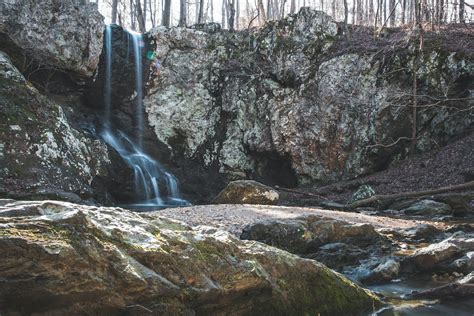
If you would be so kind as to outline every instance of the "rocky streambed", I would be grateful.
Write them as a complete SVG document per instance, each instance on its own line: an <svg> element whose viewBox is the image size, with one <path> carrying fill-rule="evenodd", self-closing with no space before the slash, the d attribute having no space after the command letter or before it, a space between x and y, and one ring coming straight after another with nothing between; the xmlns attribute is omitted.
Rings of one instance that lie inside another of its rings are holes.
<svg viewBox="0 0 474 316"><path fill-rule="evenodd" d="M271 315L301 315L307 312L324 315L369 315L423 315L428 311L433 315L469 315L473 302L474 224L449 224L426 220L400 219L316 208L251 205L206 205L169 209L152 212L135 212L120 208L89 206L56 201L26 201L0 200L0 249L3 257L0 263L0 312L4 315L31 314L112 314L123 313L135 315L156 314L221 314L244 315L260 313Z"/></svg>
<svg viewBox="0 0 474 316"><path fill-rule="evenodd" d="M206 224L216 226L246 240L255 240L297 254L302 257L316 260L345 275L357 283L373 290L391 306L381 311L379 315L391 315L395 312L402 315L423 315L428 311L437 315L455 314L460 315L470 315L474 301L473 283L474 255L474 224L467 219L449 223L431 219L427 216L407 219L370 215L354 212L345 212L318 208L251 205L208 205L160 211L162 215L187 222L192 225Z"/></svg>

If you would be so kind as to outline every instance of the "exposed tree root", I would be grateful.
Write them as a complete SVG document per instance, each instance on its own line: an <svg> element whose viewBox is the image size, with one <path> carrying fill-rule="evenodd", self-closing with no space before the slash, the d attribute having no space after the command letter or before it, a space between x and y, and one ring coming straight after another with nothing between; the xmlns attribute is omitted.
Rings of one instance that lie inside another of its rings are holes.
<svg viewBox="0 0 474 316"><path fill-rule="evenodd" d="M391 201L399 199L403 199L417 197L439 194L452 191L456 191L470 189L474 189L474 181L470 181L463 184L454 185L426 191L412 192L400 193L389 195L375 195L369 198L362 200L357 201L347 205L347 209L352 209L363 206L367 206L379 202L384 202Z"/></svg>

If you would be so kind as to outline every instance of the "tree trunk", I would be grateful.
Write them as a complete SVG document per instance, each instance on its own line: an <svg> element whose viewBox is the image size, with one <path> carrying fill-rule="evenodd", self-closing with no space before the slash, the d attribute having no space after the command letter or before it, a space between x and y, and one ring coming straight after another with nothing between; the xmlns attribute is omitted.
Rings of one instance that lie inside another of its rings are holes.
<svg viewBox="0 0 474 316"><path fill-rule="evenodd" d="M369 0L369 10L368 25L371 25L373 22L375 25L374 18L374 5L373 0Z"/></svg>
<svg viewBox="0 0 474 316"><path fill-rule="evenodd" d="M396 16L395 4L395 0L390 0L389 3L390 21L390 26L393 27L395 26Z"/></svg>
<svg viewBox="0 0 474 316"><path fill-rule="evenodd" d="M418 197L435 195L438 194L455 191L472 190L474 187L474 181L466 182L466 183L454 185L431 190L414 192L407 192L399 193L388 195L375 195L369 198L362 200L357 201L347 205L347 208L352 209L363 206L366 206L381 202L393 201Z"/></svg>
<svg viewBox="0 0 474 316"><path fill-rule="evenodd" d="M130 21L131 25L130 25L132 30L135 30L136 29L135 24L135 16L133 6L133 0L128 1L130 2Z"/></svg>
<svg viewBox="0 0 474 316"><path fill-rule="evenodd" d="M116 24L117 18L117 12L118 4L118 0L113 0L112 5L112 11L111 22L112 24Z"/></svg>
<svg viewBox="0 0 474 316"><path fill-rule="evenodd" d="M235 30L235 1L237 0L227 0L227 14L228 20L227 18L228 23L228 27L231 31Z"/></svg>
<svg viewBox="0 0 474 316"><path fill-rule="evenodd" d="M356 0L353 0L352 7L352 25L355 25L356 21Z"/></svg>
<svg viewBox="0 0 474 316"><path fill-rule="evenodd" d="M290 14L294 14L296 9L296 2L295 0L291 0L290 7Z"/></svg>
<svg viewBox="0 0 474 316"><path fill-rule="evenodd" d="M226 27L226 12L227 0L223 0L222 2L221 17L221 25L224 30Z"/></svg>
<svg viewBox="0 0 474 316"><path fill-rule="evenodd" d="M350 35L349 36L348 23L348 13L349 13L348 9L348 5L347 0L343 0L344 8L344 30L346 38L347 39L349 39Z"/></svg>
<svg viewBox="0 0 474 316"><path fill-rule="evenodd" d="M178 26L182 27L186 27L187 25L187 5L186 0L180 0L180 14Z"/></svg>
<svg viewBox="0 0 474 316"><path fill-rule="evenodd" d="M146 26L147 14L147 0L144 0L143 1L143 19L145 27L145 31L146 30ZM150 0L148 0L148 1L152 1Z"/></svg>
<svg viewBox="0 0 474 316"><path fill-rule="evenodd" d="M273 9L272 0L267 0L267 18L268 20L272 20L274 17L274 13Z"/></svg>
<svg viewBox="0 0 474 316"><path fill-rule="evenodd" d="M272 9L274 19L278 19L280 17L279 2L278 0L273 0Z"/></svg>
<svg viewBox="0 0 474 316"><path fill-rule="evenodd" d="M459 22L461 23L465 23L465 19L464 15L465 11L465 0L460 0L459 5Z"/></svg>
<svg viewBox="0 0 474 316"><path fill-rule="evenodd" d="M406 1L408 0L402 0L402 9L401 22L403 26L405 23L406 6Z"/></svg>
<svg viewBox="0 0 474 316"><path fill-rule="evenodd" d="M143 34L146 30L145 22L141 4L141 2L140 0L136 0L136 7L135 7L139 30Z"/></svg>
<svg viewBox="0 0 474 316"><path fill-rule="evenodd" d="M203 19L204 15L204 4L205 6L204 0L200 0L199 3L199 7L198 22L199 24L204 23Z"/></svg>
<svg viewBox="0 0 474 316"><path fill-rule="evenodd" d="M267 18L265 11L264 5L263 4L263 0L257 0L257 8L259 16L259 24L262 25L266 22Z"/></svg>
<svg viewBox="0 0 474 316"><path fill-rule="evenodd" d="M237 0L236 4L235 5L235 24L237 31L240 27L240 0Z"/></svg>
<svg viewBox="0 0 474 316"><path fill-rule="evenodd" d="M171 0L164 0L164 6L162 14L162 25L168 27L170 27L171 13Z"/></svg>

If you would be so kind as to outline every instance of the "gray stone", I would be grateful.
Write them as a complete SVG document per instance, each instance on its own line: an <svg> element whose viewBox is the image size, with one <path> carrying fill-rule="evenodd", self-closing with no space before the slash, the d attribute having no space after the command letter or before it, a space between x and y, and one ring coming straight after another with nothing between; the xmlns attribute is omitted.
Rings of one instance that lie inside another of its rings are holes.
<svg viewBox="0 0 474 316"><path fill-rule="evenodd" d="M250 225L244 228L240 238L245 239L257 240L288 251L299 254L309 254L316 253L321 246L333 243L343 243L361 247L367 247L385 239L376 231L372 225L366 224L354 224L338 220L329 219L317 216L310 215L293 220L284 220L265 221Z"/></svg>
<svg viewBox="0 0 474 316"><path fill-rule="evenodd" d="M229 183L216 197L213 202L217 204L259 204L270 205L277 204L279 197L278 192L270 187L252 180L237 180Z"/></svg>
<svg viewBox="0 0 474 316"><path fill-rule="evenodd" d="M43 65L58 69L74 72L84 76L91 76L98 65L100 55L102 48L102 37L104 26L103 18L98 11L96 5L92 4L79 5L76 1L70 0L57 1L53 0L9 0L0 2L0 33L4 33L22 50L25 55Z"/></svg>
<svg viewBox="0 0 474 316"><path fill-rule="evenodd" d="M406 215L448 215L452 213L452 210L450 206L444 203L438 202L431 200L421 200L402 210Z"/></svg>
<svg viewBox="0 0 474 316"><path fill-rule="evenodd" d="M406 229L401 232L402 235L411 239L418 240L422 240L429 241L433 240L438 237L442 236L442 231L438 229L432 225L426 224L421 224L414 227L407 229Z"/></svg>
<svg viewBox="0 0 474 316"><path fill-rule="evenodd" d="M381 263L367 275L361 281L365 283L381 283L389 281L395 279L399 276L400 270L400 263L393 259L389 259Z"/></svg>

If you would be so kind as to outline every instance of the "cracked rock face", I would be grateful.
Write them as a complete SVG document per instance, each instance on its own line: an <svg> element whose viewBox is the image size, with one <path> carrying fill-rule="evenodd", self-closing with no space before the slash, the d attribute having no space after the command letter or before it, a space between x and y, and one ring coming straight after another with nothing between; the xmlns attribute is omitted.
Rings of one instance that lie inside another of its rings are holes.
<svg viewBox="0 0 474 316"><path fill-rule="evenodd" d="M26 196L47 196L76 201L93 197L95 193L93 188L95 179L99 176L107 176L107 168L110 163L108 150L105 144L98 140L89 137L71 127L68 122L61 107L57 104L39 93L22 75L13 65L6 54L0 51L0 192L0 196L5 195L17 197Z"/></svg>
<svg viewBox="0 0 474 316"><path fill-rule="evenodd" d="M135 213L119 208L92 207L51 201L33 202L8 202L0 210L0 249L2 256L0 263L0 312L4 315L15 315L19 313L52 314L116 314L124 312L142 314L146 312L162 314L222 314L243 315L263 313L279 314L357 314L370 311L380 303L371 293L359 287L316 261L305 259L254 241L242 241L226 232L205 226L191 228L182 223L161 217L154 213Z"/></svg>
<svg viewBox="0 0 474 316"><path fill-rule="evenodd" d="M103 18L98 11L95 5L91 4L82 5L73 0L58 1L54 0L8 0L0 2L0 33L5 33L28 57L37 61L41 65L45 65L57 69L74 72L84 76L91 77L98 64L102 47L102 33L104 25Z"/></svg>
<svg viewBox="0 0 474 316"><path fill-rule="evenodd" d="M414 55L412 46L408 45L386 55L373 52L334 54L329 50L339 39L336 25L326 14L305 9L298 14L281 21L271 22L261 29L231 33L213 28L156 28L149 33L155 42L158 67L148 95L145 100L148 121L159 141L167 145L173 154L217 170L232 180L252 178L268 184L289 185L348 179L383 169L393 160L404 159L411 143L401 140L393 146L377 146L390 144L401 138L411 138L411 111ZM418 104L429 104L433 98L466 96L474 76L471 57L454 52L444 51L433 44L426 47L417 73L419 94L431 96L425 100L421 96ZM419 130L417 149L422 152L432 149L472 126L474 118L469 110L469 102L464 100L442 103L447 106L428 106L420 108L418 119Z"/></svg>

